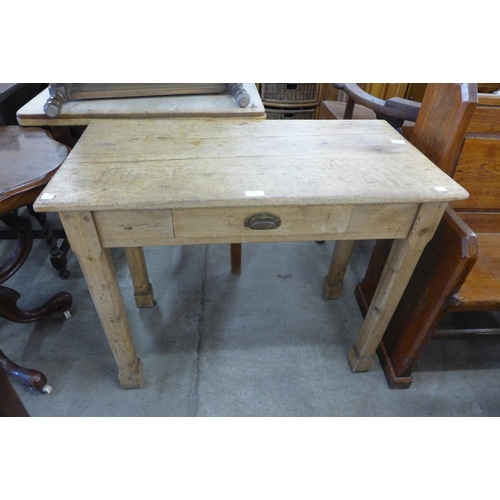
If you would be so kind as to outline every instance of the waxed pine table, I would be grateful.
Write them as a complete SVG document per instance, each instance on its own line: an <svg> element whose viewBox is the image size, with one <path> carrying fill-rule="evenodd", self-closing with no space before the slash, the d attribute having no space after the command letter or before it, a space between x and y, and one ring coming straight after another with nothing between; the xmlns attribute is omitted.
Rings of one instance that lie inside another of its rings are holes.
<svg viewBox="0 0 500 500"><path fill-rule="evenodd" d="M314 120L274 121L199 119L110 120L91 123L76 146L35 203L35 210L59 213L73 250L78 259L119 370L119 381L124 388L139 388L142 383L142 364L136 352L110 250L122 246L136 258L128 259L138 307L151 302L152 291L142 250L145 246L332 240L396 239L360 333L353 332L353 344L348 356L353 371L367 371L373 362L378 344L405 288L423 249L432 236L449 202L467 198L467 192L445 174L383 121L319 121Z"/></svg>

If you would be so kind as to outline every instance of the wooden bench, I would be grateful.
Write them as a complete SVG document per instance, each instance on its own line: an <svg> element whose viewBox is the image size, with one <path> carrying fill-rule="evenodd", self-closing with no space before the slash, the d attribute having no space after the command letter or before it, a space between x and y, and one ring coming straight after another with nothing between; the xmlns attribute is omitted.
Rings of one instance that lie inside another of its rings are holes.
<svg viewBox="0 0 500 500"><path fill-rule="evenodd" d="M412 278L388 327L378 350L378 355L390 386L394 388L408 388L412 382L412 370L415 363L431 339L437 336L454 336L500 333L500 330L484 329L477 325L472 328L447 330L438 328L448 312L500 311L500 95L479 94L477 107L469 124L458 162L442 168L470 193L470 199L451 204L433 238L425 250ZM364 279L357 287L356 296L362 312L366 312L381 274L381 265L387 257L390 247L387 242L378 242Z"/></svg>

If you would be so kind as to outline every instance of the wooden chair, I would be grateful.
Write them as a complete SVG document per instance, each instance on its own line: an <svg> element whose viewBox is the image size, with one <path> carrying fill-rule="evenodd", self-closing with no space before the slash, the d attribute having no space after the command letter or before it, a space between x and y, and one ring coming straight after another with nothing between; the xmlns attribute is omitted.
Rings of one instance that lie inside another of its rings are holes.
<svg viewBox="0 0 500 500"><path fill-rule="evenodd" d="M412 382L412 370L419 357L432 338L438 337L455 338L465 336L500 333L498 328L484 328L473 320L467 328L443 329L443 320L448 313L462 313L494 311L500 311L500 201L500 139L500 97L479 94L477 107L465 135L465 141L458 160L447 172L469 191L470 197L448 209L440 227L422 257L381 343L378 354L390 386L396 388L408 388ZM362 312L369 303L378 278L378 265L372 262L369 267L369 272L355 290ZM379 249L379 258L384 259L388 248Z"/></svg>
<svg viewBox="0 0 500 500"><path fill-rule="evenodd" d="M406 120L414 122L416 121L420 108L420 103L396 97L385 100L372 96L355 83L334 83L333 85L336 89L344 91L347 96L347 102L345 108L343 119L352 119L356 103L371 110L375 113L377 119L383 119L387 121L398 130Z"/></svg>
<svg viewBox="0 0 500 500"><path fill-rule="evenodd" d="M38 128L23 128L16 126L0 127L0 177L2 181L0 187L0 220L17 234L17 246L6 262L0 266L0 286L1 285L17 272L27 259L32 247L33 238L30 218L18 215L18 209L31 206L68 154L68 149L55 141L43 130ZM17 304L21 294L5 285L0 287L0 317L19 323L26 323L40 320L57 311L68 312L73 298L67 292L60 292L37 308L29 310L20 309ZM39 372L23 368L15 364L0 351L0 363L8 373L21 379L25 384L42 392L49 391L46 377ZM43 224L47 224L44 218Z"/></svg>
<svg viewBox="0 0 500 500"><path fill-rule="evenodd" d="M472 267L476 258L476 239L474 234L449 208L432 242L428 245L385 335L378 354L391 387L409 386L411 378L408 374L408 365L394 367L395 360L392 355L395 349L394 344L402 345L402 331L400 315L404 318L408 318L408 309L412 311L414 320L428 321L415 297L416 292L424 303L428 295L423 295L417 290L427 290L426 286L439 279L440 283L435 290L441 290L445 281L448 290L453 294L459 282L465 277ZM452 175L460 157L467 129L470 123L477 104L477 88L475 84L429 84L411 138L411 142L448 174ZM375 291L392 244L391 240L377 241L363 283L357 286L356 294L361 310L365 314ZM353 242L340 242L335 248L328 274L324 281L323 290L325 298L338 298L342 292L344 275L353 247ZM390 344L388 330L399 324L393 338L394 342ZM443 269L447 269L448 281L440 278ZM408 333L406 343L415 340L414 335ZM437 299L429 294L429 303L437 303ZM445 252L439 257L443 260L438 261L437 251ZM431 262L422 264L425 255ZM424 274L428 281L420 281ZM438 322L440 318L434 317L433 320ZM413 357L411 367L417 358ZM447 247L453 245L453 251ZM399 375L393 376L396 371ZM467 251L462 253L464 247Z"/></svg>
<svg viewBox="0 0 500 500"><path fill-rule="evenodd" d="M409 139L420 108L420 103L406 99L395 97L385 100L373 96L364 90L364 84L346 83L332 83L333 87L346 93L346 102L322 101L320 112L320 118L325 119L383 119L387 121L403 135Z"/></svg>
<svg viewBox="0 0 500 500"><path fill-rule="evenodd" d="M437 165L448 173L458 159L464 138L466 129L474 111L477 100L477 91L473 84L429 84L422 103L419 107L411 142ZM355 241L346 240L336 242L332 259L328 273L323 284L323 294L325 299L334 299L341 296L343 289L343 279L354 247ZM383 106L374 98L373 103L374 109L380 110ZM368 103L368 94L361 90L362 102ZM396 120L403 120L402 108L398 108ZM349 84L351 87L346 87L347 83L342 86L347 89L351 88L358 92L356 84ZM397 126L399 122L395 122L392 126Z"/></svg>

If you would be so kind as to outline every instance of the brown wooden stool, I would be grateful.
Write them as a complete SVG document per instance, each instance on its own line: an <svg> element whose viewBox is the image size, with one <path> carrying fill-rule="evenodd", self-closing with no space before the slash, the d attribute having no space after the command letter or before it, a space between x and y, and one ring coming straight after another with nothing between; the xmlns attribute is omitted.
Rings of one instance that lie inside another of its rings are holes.
<svg viewBox="0 0 500 500"><path fill-rule="evenodd" d="M7 281L25 262L31 250L33 242L33 232L30 218L17 215L17 210L27 206L32 214L32 204L69 153L67 147L54 141L45 130L38 128L24 128L16 126L0 127L0 220L17 234L17 247L8 260L0 268L0 285ZM36 321L58 311L67 313L72 303L72 296L66 292L60 292L36 309L24 310L16 306L21 294L11 288L0 286L0 316L14 322L25 323ZM11 361L0 351L0 363L8 374L21 378L26 385L45 393L50 392L46 384L46 377L39 372L22 368ZM53 243L52 238L45 239L52 249ZM38 219L41 224L47 228L46 220Z"/></svg>

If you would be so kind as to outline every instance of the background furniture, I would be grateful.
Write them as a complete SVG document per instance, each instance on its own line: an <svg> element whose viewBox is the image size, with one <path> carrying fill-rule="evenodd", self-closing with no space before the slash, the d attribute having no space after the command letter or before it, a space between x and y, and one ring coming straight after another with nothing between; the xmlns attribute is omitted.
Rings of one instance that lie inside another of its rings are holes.
<svg viewBox="0 0 500 500"><path fill-rule="evenodd" d="M319 117L319 105L324 98L323 95L328 84L314 83L259 83L259 90L266 113L267 119L314 119Z"/></svg>
<svg viewBox="0 0 500 500"><path fill-rule="evenodd" d="M121 118L133 119L142 118L207 118L211 117L226 118L266 119L265 110L255 83L243 83L243 88L250 101L244 108L239 105L232 94L206 95L191 95L96 99L80 99L66 102L57 117L48 117L43 109L51 93L47 88L19 110L17 116L20 125L27 126L49 127L56 140L73 148L91 120ZM241 269L241 244L230 245L231 271L237 275ZM144 260L144 255L140 249L126 251L129 267L133 267ZM144 283L142 293L136 289L136 301L143 303L149 295L149 283Z"/></svg>
<svg viewBox="0 0 500 500"><path fill-rule="evenodd" d="M397 129L409 140L420 108L420 101L413 100L390 95L384 98L377 97L365 90L366 87L371 88L373 84L339 83L333 83L332 86L343 94L345 100L341 101L322 101L319 115L321 119L384 119L393 125Z"/></svg>
<svg viewBox="0 0 500 500"><path fill-rule="evenodd" d="M166 245L210 244L351 239L398 238L358 338L348 357L354 371L368 370L373 362L376 348L421 253L436 228L448 202L465 197L467 193L410 144L400 144L398 133L384 121L359 122L306 120L289 123L279 120L186 120L122 120L93 122L35 204L36 211L58 211L73 249L79 261L119 369L119 379L123 387L134 388L142 385L142 365L136 353L109 248ZM148 282L147 270L139 265L132 276L132 284ZM114 163L112 177L102 166Z"/></svg>
<svg viewBox="0 0 500 500"><path fill-rule="evenodd" d="M436 164L462 184L470 194L470 199L451 204L455 209L449 208L433 238L425 250L405 293L384 335L379 351L379 356L390 386L394 388L408 388L412 382L411 374L413 367L430 340L435 336L457 337L460 330L438 330L446 314L455 311L488 311L500 309L500 261L499 246L500 218L498 156L495 151L500 143L498 137L500 118L498 97L479 94L477 107L472 105L473 113L469 118L469 110L461 120L466 129L459 132L454 145L447 154L435 159ZM388 250L387 246L378 243L364 279L356 288L356 295L362 311L366 311ZM431 139L436 138L438 142L449 141L451 133L446 125L437 121L437 130L421 138L433 147ZM490 329L484 329L472 326L463 333L468 334L492 333ZM432 121L435 115L431 114L426 118ZM417 146L424 148L425 144L421 142ZM426 152L432 158L432 149Z"/></svg>
<svg viewBox="0 0 500 500"><path fill-rule="evenodd" d="M4 264L0 266L0 284L4 283L24 264L31 250L33 241L31 221L28 217L18 215L18 209L31 206L68 154L68 148L50 138L46 131L36 128L25 129L17 126L0 127L0 176L2 180L0 187L0 219L13 231L17 234L17 245L13 253ZM19 323L33 322L43 318L57 311L68 311L72 302L71 296L65 292L60 292L39 307L31 310L25 310L16 306L21 294L10 288L0 285L0 317ZM46 377L38 372L23 369L8 359L0 352L0 362L6 371L21 378L26 384L43 392L48 391ZM46 225L45 214L35 214L41 224Z"/></svg>
<svg viewBox="0 0 500 500"><path fill-rule="evenodd" d="M168 96L216 94L229 94L233 96L238 106L244 108L250 103L250 98L246 90L241 83L62 83L56 84L50 83L49 88L49 97L44 106L44 111L46 115L52 118L59 115L64 104L69 100L107 99L112 98L135 97Z"/></svg>
<svg viewBox="0 0 500 500"><path fill-rule="evenodd" d="M18 125L16 117L16 111L20 108L44 89L48 85L39 83L0 83L0 126L13 125Z"/></svg>
<svg viewBox="0 0 500 500"><path fill-rule="evenodd" d="M0 417L30 417L14 389L8 377L1 364L0 365Z"/></svg>
<svg viewBox="0 0 500 500"><path fill-rule="evenodd" d="M44 111L44 106L51 95L48 88L43 91L17 111L17 118L20 125L25 126L50 127L54 137L60 142L73 147L85 129L92 120L100 119L129 118L133 119L142 118L180 118L215 117L265 119L265 110L255 84L251 83L244 83L243 86L251 101L245 108L240 107L233 96L229 94L215 95L192 95L121 98L76 100L66 102L59 115L53 118L47 116Z"/></svg>

